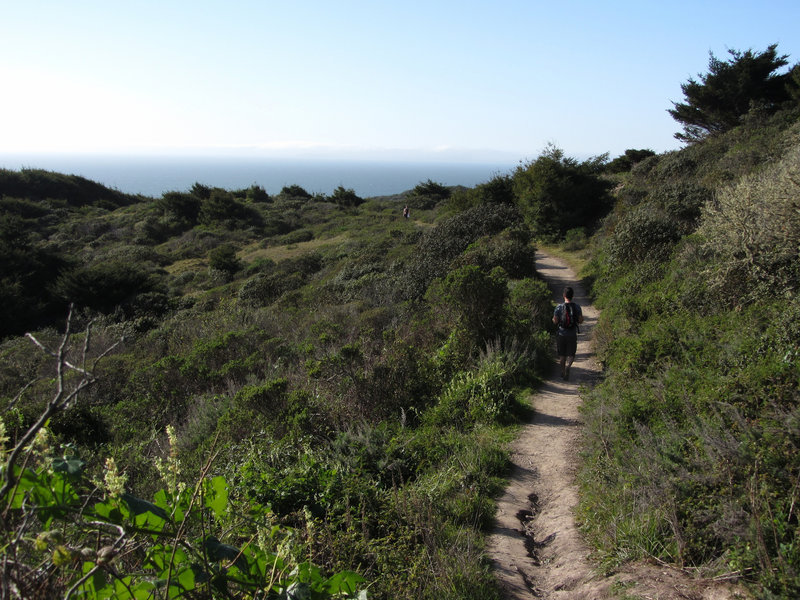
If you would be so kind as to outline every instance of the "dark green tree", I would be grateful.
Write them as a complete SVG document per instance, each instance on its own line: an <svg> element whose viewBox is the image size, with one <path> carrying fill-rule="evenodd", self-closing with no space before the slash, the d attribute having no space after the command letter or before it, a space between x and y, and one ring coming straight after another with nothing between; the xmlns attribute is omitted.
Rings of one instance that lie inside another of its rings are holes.
<svg viewBox="0 0 800 600"><path fill-rule="evenodd" d="M25 220L17 215L6 212L0 212L0 339L10 334L20 334L29 329L36 328L62 318L67 305L53 294L51 288L54 281L66 267L65 259L54 251L37 246L34 242L34 237L28 229Z"/></svg>
<svg viewBox="0 0 800 600"><path fill-rule="evenodd" d="M301 199L308 200L312 199L312 196L309 192L299 185L293 184L294 185L284 186L280 192L280 196L287 198Z"/></svg>
<svg viewBox="0 0 800 600"><path fill-rule="evenodd" d="M441 201L446 200L451 197L451 190L445 186L429 179L425 182L422 182L415 186L409 195L409 205L414 208L423 209L428 209L432 208Z"/></svg>
<svg viewBox="0 0 800 600"><path fill-rule="evenodd" d="M241 263L236 254L236 249L229 244L224 244L212 249L209 253L209 267L224 273L229 277L233 276L241 267Z"/></svg>
<svg viewBox="0 0 800 600"><path fill-rule="evenodd" d="M568 230L580 227L595 228L600 219L605 215L612 205L608 192L611 184L601 177L606 165L606 155L592 158L582 162L564 155L562 150L551 144L535 161L518 167L513 175L514 189L517 204L526 221L535 234L546 237L563 237Z"/></svg>
<svg viewBox="0 0 800 600"><path fill-rule="evenodd" d="M742 118L753 109L770 112L777 110L783 102L790 99L788 75L776 72L788 64L786 55L777 55L777 44L772 44L763 52L727 50L732 59L726 61L720 60L710 53L708 73L699 75L699 81L692 78L680 86L686 101L679 103L673 102L674 108L667 110L673 118L683 125L683 131L675 134L676 139L692 144L709 136L727 131L740 124Z"/></svg>
<svg viewBox="0 0 800 600"><path fill-rule="evenodd" d="M209 198L202 201L198 217L199 223L208 226L222 226L231 230L239 228L263 226L263 220L260 215L253 207L246 205L235 199L231 193L221 189L215 188L211 193Z"/></svg>
<svg viewBox="0 0 800 600"><path fill-rule="evenodd" d="M162 211L164 217L187 227L192 227L197 223L201 206L201 201L199 197L193 194L182 192L168 192L163 194L162 198L155 201L157 208Z"/></svg>
<svg viewBox="0 0 800 600"><path fill-rule="evenodd" d="M637 163L651 156L655 156L655 152L648 149L642 149L638 150L634 149L626 149L623 155L621 155L609 162L606 168L609 173L621 173L629 171Z"/></svg>
<svg viewBox="0 0 800 600"><path fill-rule="evenodd" d="M357 195L353 189L346 189L340 185L334 191L330 198L331 201L342 207L353 207L361 204L365 201Z"/></svg>
<svg viewBox="0 0 800 600"><path fill-rule="evenodd" d="M251 202L262 203L271 202L271 198L265 189L261 186L255 184L246 190L246 199Z"/></svg>
<svg viewBox="0 0 800 600"><path fill-rule="evenodd" d="M77 267L60 275L54 285L55 292L63 301L63 306L73 302L76 306L90 308L107 314L112 312L119 306L126 310L133 306L137 296L156 290L161 286L160 276L156 272L151 272L140 266L120 261L111 261Z"/></svg>
<svg viewBox="0 0 800 600"><path fill-rule="evenodd" d="M499 266L488 272L477 265L466 265L450 272L439 284L431 289L428 296L431 301L436 302L439 294L444 303L454 314L456 321L479 340L492 338L499 330L503 315L503 306L508 293L506 272Z"/></svg>

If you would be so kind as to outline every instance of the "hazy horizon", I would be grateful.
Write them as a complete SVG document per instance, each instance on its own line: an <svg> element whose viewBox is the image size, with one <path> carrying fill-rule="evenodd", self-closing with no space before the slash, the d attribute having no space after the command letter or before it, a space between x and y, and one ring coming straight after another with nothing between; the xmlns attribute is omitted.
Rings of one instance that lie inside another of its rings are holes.
<svg viewBox="0 0 800 600"><path fill-rule="evenodd" d="M229 155L152 155L40 153L0 153L0 168L13 170L38 169L80 176L127 193L156 197L168 191L186 191L195 183L232 190L260 185L271 194L277 194L283 186L298 184L311 193L330 194L338 186L353 190L362 197L384 196L402 193L429 179L445 185L460 185L472 187L502 173L510 173L517 164L506 162L495 163L332 158L303 158Z"/></svg>
<svg viewBox="0 0 800 600"><path fill-rule="evenodd" d="M788 0L690 2L682 0L666 3L514 0L466 4L449 0L398 3L247 0L112 3L88 0L77 3L6 3L0 23L0 75L6 92L0 96L0 152L184 154L242 151L299 156L328 155L368 160L377 155L465 161L523 160L536 157L551 142L570 156L618 155L631 148L663 152L681 147L673 134L680 129L666 111L682 99L681 84L707 70L710 51L725 60L729 49L761 51L773 43L795 63L800 57L796 24L800 21L800 3Z"/></svg>

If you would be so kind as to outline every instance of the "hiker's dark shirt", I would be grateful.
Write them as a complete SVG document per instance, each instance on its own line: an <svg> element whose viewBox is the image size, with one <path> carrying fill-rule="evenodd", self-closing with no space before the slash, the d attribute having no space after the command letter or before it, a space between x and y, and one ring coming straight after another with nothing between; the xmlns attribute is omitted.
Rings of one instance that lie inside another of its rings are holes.
<svg viewBox="0 0 800 600"><path fill-rule="evenodd" d="M578 331L578 323L581 321L582 311L579 305L575 302L571 302L573 309L573 315L576 323L570 328L565 328L561 326L561 316L564 309L565 311L565 303L559 304L555 309L554 314L554 318L557 318L558 322L558 328L557 335L562 336L577 337Z"/></svg>

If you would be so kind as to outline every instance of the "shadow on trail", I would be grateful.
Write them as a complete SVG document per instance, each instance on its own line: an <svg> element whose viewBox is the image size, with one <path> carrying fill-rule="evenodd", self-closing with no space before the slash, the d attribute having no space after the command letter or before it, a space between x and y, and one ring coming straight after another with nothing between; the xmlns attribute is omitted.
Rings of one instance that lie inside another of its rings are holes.
<svg viewBox="0 0 800 600"><path fill-rule="evenodd" d="M541 412L538 412L534 424L550 427L576 427L583 423L577 419L566 418Z"/></svg>

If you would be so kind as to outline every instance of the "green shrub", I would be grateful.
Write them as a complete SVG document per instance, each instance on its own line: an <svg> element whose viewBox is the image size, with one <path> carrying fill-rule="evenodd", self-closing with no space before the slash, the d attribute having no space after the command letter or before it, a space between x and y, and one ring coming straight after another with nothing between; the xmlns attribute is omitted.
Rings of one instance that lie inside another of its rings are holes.
<svg viewBox="0 0 800 600"><path fill-rule="evenodd" d="M481 365L479 371L458 372L443 391L437 404L428 410L424 416L424 423L431 425L469 428L479 423L487 424L509 420L514 399L510 386L511 374L500 361L492 361Z"/></svg>
<svg viewBox="0 0 800 600"><path fill-rule="evenodd" d="M647 205L635 208L620 218L608 243L608 257L612 264L618 266L640 262L656 262L666 260L680 236L679 230L675 221L664 213Z"/></svg>
<svg viewBox="0 0 800 600"><path fill-rule="evenodd" d="M513 280L531 276L535 273L535 248L530 242L530 232L523 228L510 228L494 236L487 236L476 241L453 263L465 265L469 264L476 265L487 271L500 266Z"/></svg>
<svg viewBox="0 0 800 600"><path fill-rule="evenodd" d="M314 235L312 231L305 229L301 229L290 232L283 236L282 242L288 245L301 243L310 241L314 239Z"/></svg>
<svg viewBox="0 0 800 600"><path fill-rule="evenodd" d="M588 241L586 233L586 228L582 227L574 228L569 230L565 233L563 246L565 250L575 251L584 249L586 246Z"/></svg>
<svg viewBox="0 0 800 600"><path fill-rule="evenodd" d="M411 190L408 196L408 205L412 208L424 210L433 208L438 203L448 199L451 195L451 190L445 186L429 179L425 182L421 182Z"/></svg>
<svg viewBox="0 0 800 600"><path fill-rule="evenodd" d="M417 299L423 296L428 286L434 279L445 276L450 269L451 263L474 242L484 236L497 234L507 228L522 225L522 217L515 207L504 204L492 205L484 204L445 220L423 234L418 243L412 258L406 268L398 285L401 296L407 299Z"/></svg>
<svg viewBox="0 0 800 600"><path fill-rule="evenodd" d="M797 210L796 199L800 193L800 145L796 145L781 162L771 168L744 179L737 184L723 189L718 193L714 202L707 205L699 232L704 240L704 248L715 260L710 282L713 289L719 290L727 301L742 298L749 300L773 296L776 290L796 290L800 281L800 271L797 266L798 252L797 241L800 237L800 215Z"/></svg>
<svg viewBox="0 0 800 600"><path fill-rule="evenodd" d="M442 303L451 312L452 318L477 340L486 340L500 332L503 315L503 307L507 294L507 278L503 268L495 267L490 273L474 265L467 265L450 272L440 283L431 287L426 298L434 304Z"/></svg>
<svg viewBox="0 0 800 600"><path fill-rule="evenodd" d="M227 244L223 244L210 251L208 256L210 268L222 272L228 277L232 277L235 273L241 269L241 263L236 254L236 249L231 245Z"/></svg>
<svg viewBox="0 0 800 600"><path fill-rule="evenodd" d="M73 303L78 306L94 309L104 313L111 313L116 307L129 308L138 295L157 290L161 283L160 276L137 265L124 262L102 262L94 265L78 267L59 276L54 285L55 293L67 303Z"/></svg>
<svg viewBox="0 0 800 600"><path fill-rule="evenodd" d="M561 238L568 230L578 227L594 228L596 224L612 207L609 193L610 183L600 176L605 164L605 157L596 157L580 163L576 160L565 156L562 150L550 145L536 160L518 167L513 176L513 183L516 203L531 229L540 236Z"/></svg>
<svg viewBox="0 0 800 600"><path fill-rule="evenodd" d="M358 196L353 189L346 189L340 185L334 191L328 199L341 207L354 207L358 206L364 202L364 199Z"/></svg>

